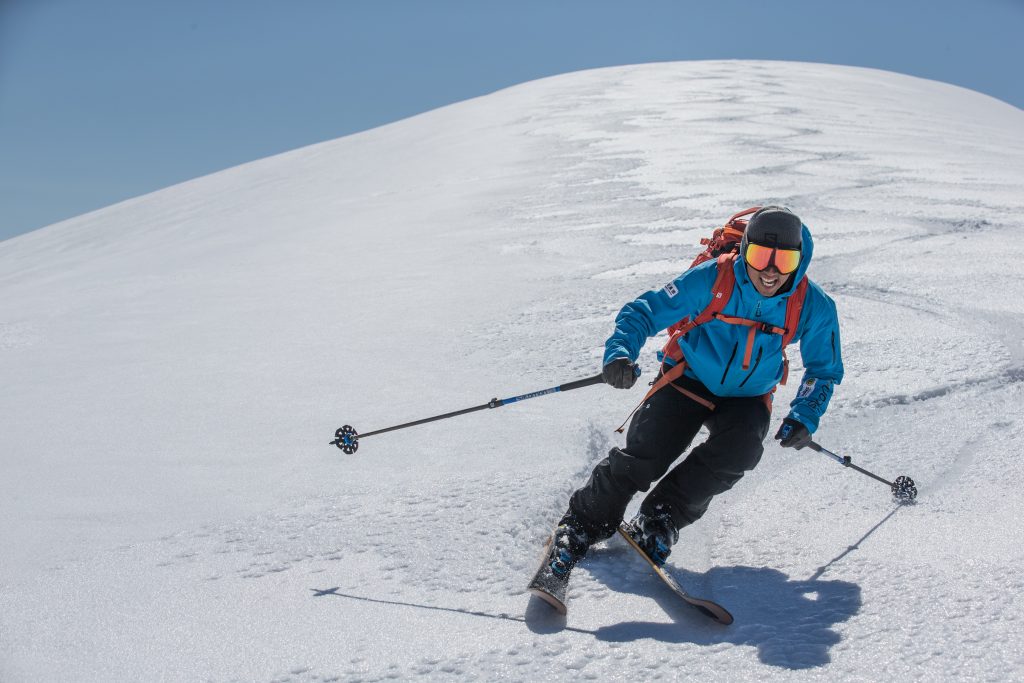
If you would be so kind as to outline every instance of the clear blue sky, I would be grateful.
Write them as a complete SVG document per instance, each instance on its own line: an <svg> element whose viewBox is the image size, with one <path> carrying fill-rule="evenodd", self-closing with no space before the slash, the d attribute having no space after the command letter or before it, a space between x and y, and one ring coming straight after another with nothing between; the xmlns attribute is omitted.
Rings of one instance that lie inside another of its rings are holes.
<svg viewBox="0 0 1024 683"><path fill-rule="evenodd" d="M435 0L0 0L0 239L237 164L372 127L521 82L579 69L654 61L727 58L798 60L874 67L959 84L1024 108L1024 0L762 0L638 1L572 0Z"/></svg>

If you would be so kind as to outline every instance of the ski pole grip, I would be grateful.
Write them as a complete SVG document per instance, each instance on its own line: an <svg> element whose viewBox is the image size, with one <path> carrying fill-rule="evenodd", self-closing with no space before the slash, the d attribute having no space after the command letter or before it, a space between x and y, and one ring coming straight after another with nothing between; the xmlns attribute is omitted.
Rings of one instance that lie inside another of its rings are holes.
<svg viewBox="0 0 1024 683"><path fill-rule="evenodd" d="M810 441L806 446L815 451L823 454L844 465L849 466L850 462L849 458L841 456L826 449L814 441Z"/></svg>
<svg viewBox="0 0 1024 683"><path fill-rule="evenodd" d="M557 391L562 392L602 383L603 383L603 376L599 374L591 377L567 383L559 386Z"/></svg>

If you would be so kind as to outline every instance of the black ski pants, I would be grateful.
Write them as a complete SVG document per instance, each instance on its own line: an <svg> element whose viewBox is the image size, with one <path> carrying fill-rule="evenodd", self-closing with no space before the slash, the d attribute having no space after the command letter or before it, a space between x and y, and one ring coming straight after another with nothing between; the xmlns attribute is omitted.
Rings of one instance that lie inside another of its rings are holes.
<svg viewBox="0 0 1024 683"><path fill-rule="evenodd" d="M763 397L717 397L696 380L684 377L676 382L690 391L708 399L716 405L714 411L667 385L647 400L634 416L627 430L625 448L612 448L608 456L595 467L588 482L571 496L569 512L586 527L593 541L610 536L622 520L628 503L638 491L647 491L653 482L659 481L645 498L640 509L644 515L667 509L679 530L692 523L705 513L713 497L731 488L744 474L756 466L763 452L763 442L769 430L770 411ZM692 449L685 459L669 471L670 467L689 446L703 424L710 431L707 440Z"/></svg>

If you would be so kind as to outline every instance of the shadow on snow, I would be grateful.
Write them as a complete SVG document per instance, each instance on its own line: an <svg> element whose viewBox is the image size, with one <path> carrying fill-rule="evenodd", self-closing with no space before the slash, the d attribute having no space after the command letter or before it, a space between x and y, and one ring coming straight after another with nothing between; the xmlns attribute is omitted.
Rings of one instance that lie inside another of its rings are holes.
<svg viewBox="0 0 1024 683"><path fill-rule="evenodd" d="M792 580L779 570L743 566L716 567L703 574L672 568L671 573L686 587L700 595L702 585L715 585L714 598L732 611L737 621L731 626L719 625L685 604L637 557L621 552L614 553L598 552L586 565L590 574L613 590L651 597L673 621L669 622L628 621L591 630L566 626L566 617L558 614L542 601L531 597L524 616L372 598L343 593L337 588L313 589L314 597L338 597L372 603L462 614L524 623L536 634L567 632L587 634L605 642L627 642L649 639L667 643L706 645L729 643L756 647L761 663L792 669L806 669L822 666L830 662L829 649L841 640L833 627L855 615L861 606L860 588L856 584L838 580ZM625 573L620 566L623 560L637 561Z"/></svg>
<svg viewBox="0 0 1024 683"><path fill-rule="evenodd" d="M856 584L835 580L792 580L778 570L743 566L717 567L702 575L673 568L670 572L684 585L700 595L698 587L706 582L716 587L714 597L735 614L736 622L730 626L719 625L685 604L648 569L640 557L630 573L614 568L625 556L608 563L607 553L595 553L593 560L586 563L589 573L614 591L651 597L673 621L669 622L628 621L591 630L567 626L565 616L559 615L544 602L531 596L524 616L372 598L340 592L340 588L312 589L315 597L337 597L371 603L461 614L524 623L534 632L540 634L571 632L590 635L605 642L628 642L648 639L677 644L712 645L722 643L755 646L763 664L793 669L808 669L830 663L829 649L841 640L832 627L856 614L861 604L860 589Z"/></svg>
<svg viewBox="0 0 1024 683"><path fill-rule="evenodd" d="M684 603L637 556L633 572L625 573L614 566L620 562L603 562L598 555L588 568L592 576L618 592L648 596L655 600L673 622L624 622L596 629L593 633L600 641L621 642L649 639L667 643L690 643L700 645L727 643L757 647L760 662L768 665L793 669L809 669L830 663L829 649L841 640L834 626L847 620L858 612L862 603L860 587L847 581L813 579L796 581L777 569L744 566L716 567L703 574L670 567L670 572L686 590L697 596L714 599L732 612L736 620L730 627L717 624ZM714 586L712 596L704 586Z"/></svg>
<svg viewBox="0 0 1024 683"><path fill-rule="evenodd" d="M689 643L699 645L726 643L756 647L762 664L797 670L824 666L830 662L829 649L842 639L833 627L856 615L862 604L860 586L843 580L822 580L821 575L852 552L897 512L898 508L887 515L855 543L820 568L808 580L793 579L777 569L745 566L715 567L702 574L669 566L670 572L688 592L715 600L732 612L736 620L730 627L717 624L680 600L633 551L620 544L595 548L580 568L614 591L651 597L673 621L669 622L628 621L591 630L566 626L566 619L540 600L532 596L523 616L378 599L342 593L337 588L313 589L314 597L330 596L388 605L448 612L524 623L536 634L571 632L591 635L605 642L626 642L649 639L667 643Z"/></svg>

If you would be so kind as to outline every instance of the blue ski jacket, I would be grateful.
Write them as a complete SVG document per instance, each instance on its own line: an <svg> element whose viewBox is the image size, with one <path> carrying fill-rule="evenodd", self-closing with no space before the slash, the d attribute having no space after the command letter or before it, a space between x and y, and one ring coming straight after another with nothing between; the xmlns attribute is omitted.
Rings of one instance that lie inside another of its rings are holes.
<svg viewBox="0 0 1024 683"><path fill-rule="evenodd" d="M749 328L713 320L693 329L677 341L688 364L684 374L698 380L717 396L759 396L769 392L783 379L782 335L757 332L749 370L742 370L742 363ZM838 319L834 302L819 286L809 281L797 331L792 342L799 342L805 372L796 397L792 402L789 417L803 423L811 433L815 432L832 396L834 386L841 382L844 372L841 355ZM686 317L696 317L709 303L713 284L717 275L717 261L711 260L686 271L662 289L649 291L622 308L616 318L614 332L605 344L604 364L622 356L635 362L646 340ZM771 297L762 296L750 281L742 257L734 261L736 283L723 315L767 322L776 327L784 327L787 302L797 282L805 275L813 253L813 243L808 228L803 225L802 236L803 257L788 292Z"/></svg>

